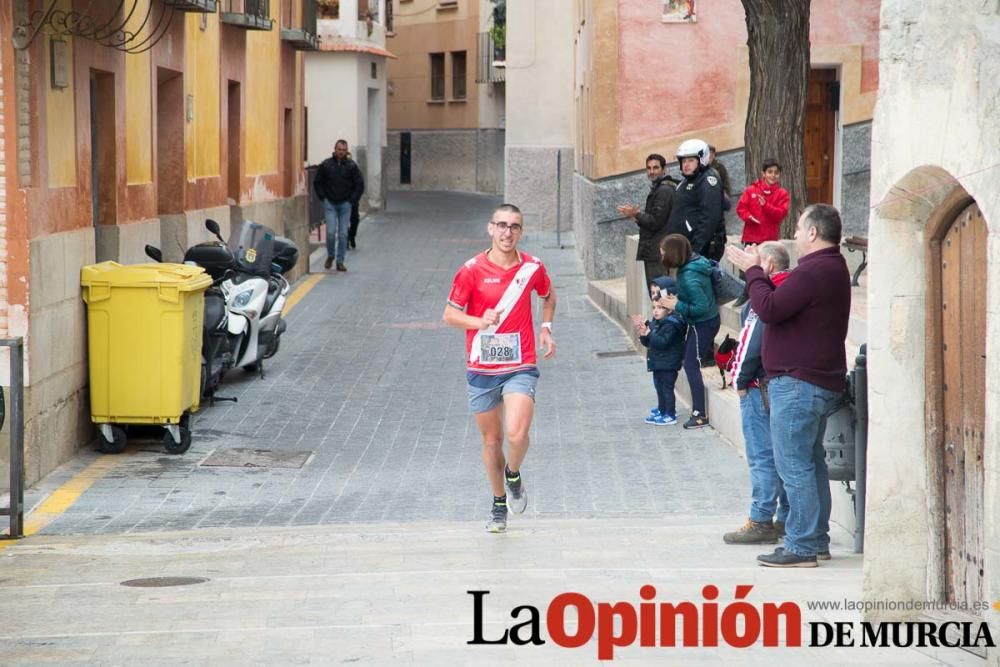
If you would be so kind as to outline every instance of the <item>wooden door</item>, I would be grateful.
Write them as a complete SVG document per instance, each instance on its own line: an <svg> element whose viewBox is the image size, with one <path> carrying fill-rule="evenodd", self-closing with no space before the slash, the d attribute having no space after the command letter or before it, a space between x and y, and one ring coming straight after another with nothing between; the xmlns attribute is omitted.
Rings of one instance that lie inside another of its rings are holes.
<svg viewBox="0 0 1000 667"><path fill-rule="evenodd" d="M836 132L836 112L839 102L839 90L836 79L836 71L831 69L812 69L810 73L808 85L804 145L805 155L807 196L809 204L818 203L833 204L833 173Z"/></svg>
<svg viewBox="0 0 1000 667"><path fill-rule="evenodd" d="M960 212L941 241L941 325L942 435L940 446L944 477L946 596L949 602L971 602L984 600L984 451L986 364L985 354L986 326L987 226L978 206L973 203Z"/></svg>

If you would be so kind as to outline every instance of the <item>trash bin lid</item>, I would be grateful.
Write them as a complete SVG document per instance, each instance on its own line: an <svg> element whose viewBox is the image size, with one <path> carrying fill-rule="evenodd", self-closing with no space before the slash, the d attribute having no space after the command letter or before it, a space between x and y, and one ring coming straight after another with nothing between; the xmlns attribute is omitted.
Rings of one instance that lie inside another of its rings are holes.
<svg viewBox="0 0 1000 667"><path fill-rule="evenodd" d="M81 285L90 287L95 285L121 287L156 287L169 286L179 291L196 291L205 289L212 284L212 278L199 266L169 263L156 263L123 265L110 261L81 267Z"/></svg>

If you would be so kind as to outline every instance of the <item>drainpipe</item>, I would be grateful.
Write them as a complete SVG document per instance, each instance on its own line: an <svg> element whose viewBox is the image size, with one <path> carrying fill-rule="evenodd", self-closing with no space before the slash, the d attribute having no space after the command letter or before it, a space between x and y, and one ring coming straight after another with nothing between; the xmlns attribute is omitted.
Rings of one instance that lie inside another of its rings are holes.
<svg viewBox="0 0 1000 667"><path fill-rule="evenodd" d="M866 499L868 412L867 387L867 345L863 344L855 361L856 365L854 371L854 391L856 422L855 439L855 516L856 520L855 541L855 553L863 553L864 547L865 515Z"/></svg>

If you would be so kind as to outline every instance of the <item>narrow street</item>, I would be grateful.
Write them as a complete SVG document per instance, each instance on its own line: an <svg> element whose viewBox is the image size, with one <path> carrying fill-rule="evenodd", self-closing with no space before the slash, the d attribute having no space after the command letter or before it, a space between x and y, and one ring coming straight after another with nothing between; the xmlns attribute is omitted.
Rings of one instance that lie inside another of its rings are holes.
<svg viewBox="0 0 1000 667"><path fill-rule="evenodd" d="M844 530L834 530L833 559L814 570L778 571L757 567L753 558L769 548L723 546L721 535L744 522L749 493L746 466L739 452L708 429L694 432L642 423L655 395L642 357L629 353L625 335L590 303L575 248L556 248L555 236L527 229L521 248L543 258L558 291L557 357L542 363L531 449L523 470L530 500L526 514L511 517L507 535L488 535L483 528L489 505L477 431L467 409L461 334L439 322L452 277L459 264L486 246L485 225L497 198L466 194L396 193L387 210L362 221L357 249L347 254L348 273L328 273L292 310L279 354L268 363L264 380L237 370L219 392L239 400L204 408L195 421L193 448L183 456L168 456L153 439L112 458L86 451L29 491L29 508L76 484L80 495L27 540L0 544L0 610L6 620L0 632L4 665L529 664L589 664L596 660L596 641L577 649L543 646L467 646L473 635L473 590L486 590L486 637L495 638L513 624L509 611L521 604L544 608L560 592L578 591L595 601L639 601L639 587L653 584L659 601L703 603L702 586L716 584L722 605L731 600L736 584L753 584L750 603L797 601L805 620L857 620L857 612L808 611L804 601L861 598L861 559ZM615 658L633 664L819 664L939 665L974 659L961 651L926 653L896 649L803 648L778 654L765 648L639 648L616 650ZM121 586L124 581L150 577L199 577L203 583L161 588Z"/></svg>

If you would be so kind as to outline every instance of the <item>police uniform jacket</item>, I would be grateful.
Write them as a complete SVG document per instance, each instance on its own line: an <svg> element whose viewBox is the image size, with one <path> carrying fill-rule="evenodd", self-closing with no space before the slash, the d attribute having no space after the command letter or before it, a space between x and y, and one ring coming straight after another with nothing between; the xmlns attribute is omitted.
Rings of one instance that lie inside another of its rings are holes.
<svg viewBox="0 0 1000 667"><path fill-rule="evenodd" d="M708 256L709 244L713 237L721 229L724 235L723 202L723 192L720 178L717 172L709 167L703 167L692 176L684 176L674 193L671 212L667 227L667 234L677 233L684 235L690 240L693 252Z"/></svg>

